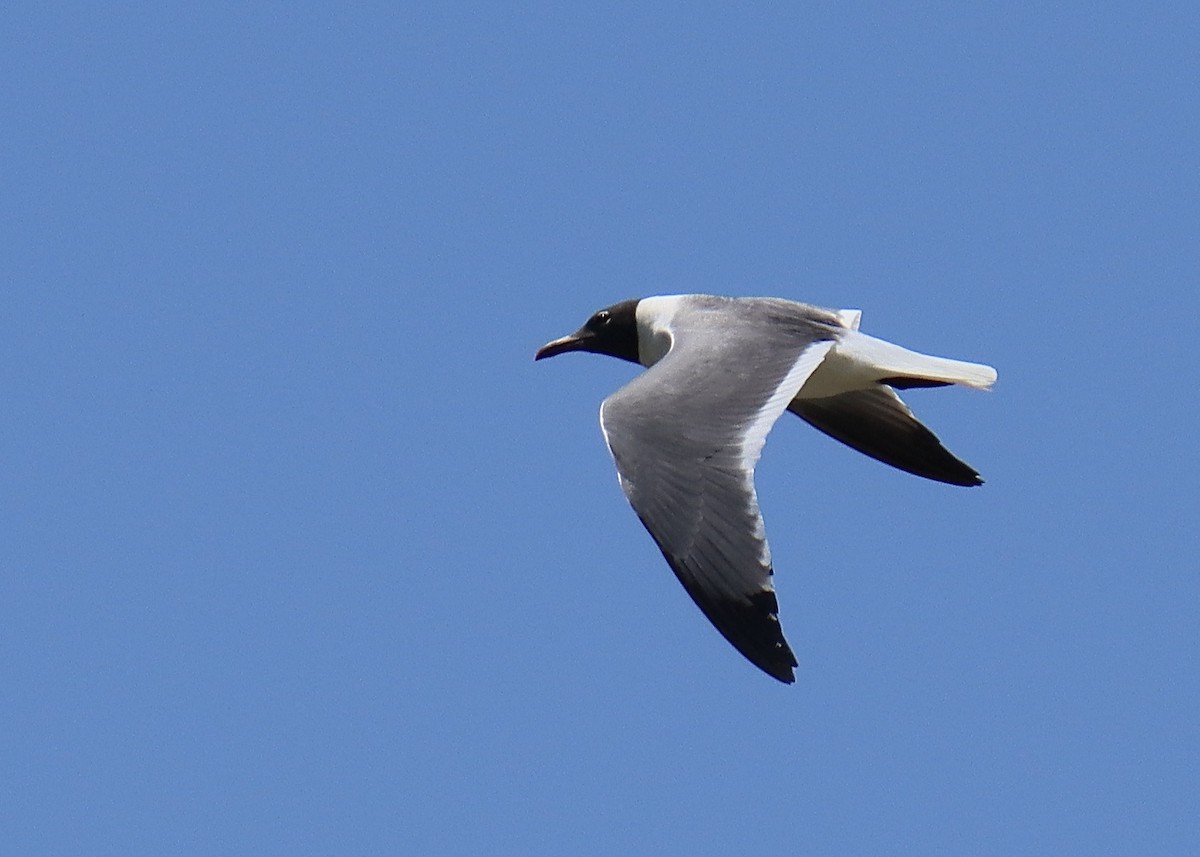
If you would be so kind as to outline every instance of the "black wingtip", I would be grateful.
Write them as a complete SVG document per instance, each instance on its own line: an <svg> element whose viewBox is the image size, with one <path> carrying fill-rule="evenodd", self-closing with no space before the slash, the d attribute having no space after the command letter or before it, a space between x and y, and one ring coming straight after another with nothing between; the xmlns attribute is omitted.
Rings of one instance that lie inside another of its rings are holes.
<svg viewBox="0 0 1200 857"><path fill-rule="evenodd" d="M746 599L729 599L709 600L696 588L685 583L685 588L702 611L726 640L751 663L768 675L784 684L795 683L794 668L799 665L783 634L778 618L778 604L774 590L763 590Z"/></svg>
<svg viewBox="0 0 1200 857"><path fill-rule="evenodd" d="M963 469L945 470L939 475L933 475L928 472L920 472L915 474L947 484L963 487L978 487L984 484L985 480L968 466L964 464Z"/></svg>
<svg viewBox="0 0 1200 857"><path fill-rule="evenodd" d="M719 633L752 664L781 683L790 684L795 682L794 668L799 665L783 634L778 616L779 610L776 594L770 586L751 592L737 592L737 576L732 577L733 584L713 585L725 571L722 566L704 566L706 553L700 553L699 564L695 565L687 558L680 558L663 549L654 532L639 511L639 516L687 593ZM760 566L757 570L769 581L773 572L769 566Z"/></svg>
<svg viewBox="0 0 1200 857"><path fill-rule="evenodd" d="M782 683L789 685L795 683L795 676L793 668L789 667L785 669L778 670L774 669L769 669L760 665L760 668L770 676Z"/></svg>
<svg viewBox="0 0 1200 857"><path fill-rule="evenodd" d="M986 482L973 468L956 459L957 463L961 466L943 473L942 477L931 476L925 473L916 474L948 484L964 487L977 487L982 485Z"/></svg>

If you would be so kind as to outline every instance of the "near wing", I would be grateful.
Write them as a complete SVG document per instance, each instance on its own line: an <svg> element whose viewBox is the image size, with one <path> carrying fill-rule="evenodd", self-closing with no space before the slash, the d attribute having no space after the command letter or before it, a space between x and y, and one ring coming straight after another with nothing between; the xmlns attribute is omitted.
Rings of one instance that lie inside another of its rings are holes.
<svg viewBox="0 0 1200 857"><path fill-rule="evenodd" d="M768 431L833 344L828 332L815 325L800 324L764 335L762 328L737 335L699 336L687 329L675 331L673 348L659 363L607 399L601 407L601 424L625 494L690 596L723 636L749 660L780 681L791 682L796 661L782 633L773 585L771 560L753 482L753 471Z"/></svg>

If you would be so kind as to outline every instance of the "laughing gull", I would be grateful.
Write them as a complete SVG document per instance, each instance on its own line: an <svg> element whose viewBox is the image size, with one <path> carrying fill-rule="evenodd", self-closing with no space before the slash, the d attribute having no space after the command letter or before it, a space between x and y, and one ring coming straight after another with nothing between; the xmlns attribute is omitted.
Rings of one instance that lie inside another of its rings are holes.
<svg viewBox="0 0 1200 857"><path fill-rule="evenodd" d="M599 420L625 495L691 598L727 641L759 668L782 682L792 683L797 662L781 630L770 555L752 475L769 430L786 409L821 431L870 457L922 477L964 487L983 484L977 472L945 449L896 394L897 389L958 384L987 390L998 376L992 367L916 353L859 332L860 310L834 311L781 299L681 295L628 300L596 312L576 333L549 342L536 352L535 361L573 350L607 354L649 368L602 403Z"/></svg>

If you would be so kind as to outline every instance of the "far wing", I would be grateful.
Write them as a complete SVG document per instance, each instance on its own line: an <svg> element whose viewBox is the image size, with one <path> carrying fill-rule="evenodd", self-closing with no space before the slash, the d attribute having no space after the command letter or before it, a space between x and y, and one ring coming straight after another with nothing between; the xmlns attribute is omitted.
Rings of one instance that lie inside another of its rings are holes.
<svg viewBox="0 0 1200 857"><path fill-rule="evenodd" d="M794 400L788 408L820 431L877 460L922 477L960 486L979 486L983 481L975 470L949 452L932 432L916 419L913 413L892 389L882 385L874 388L849 392L825 398Z"/></svg>
<svg viewBox="0 0 1200 857"><path fill-rule="evenodd" d="M681 334L668 356L604 402L600 421L626 496L690 596L723 636L749 660L780 681L791 682L796 661L780 629L769 549L753 483L753 472L768 431L833 344L815 327L812 332L769 339L731 336L705 339L702 347Z"/></svg>

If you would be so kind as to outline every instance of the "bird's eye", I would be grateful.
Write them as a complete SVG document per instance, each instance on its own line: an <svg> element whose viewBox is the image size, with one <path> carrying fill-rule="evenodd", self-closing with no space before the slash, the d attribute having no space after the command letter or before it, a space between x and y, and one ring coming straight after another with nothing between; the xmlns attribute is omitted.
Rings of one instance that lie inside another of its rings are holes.
<svg viewBox="0 0 1200 857"><path fill-rule="evenodd" d="M594 319L597 326L603 326L608 324L611 320L611 314L607 311L601 311L596 314Z"/></svg>

